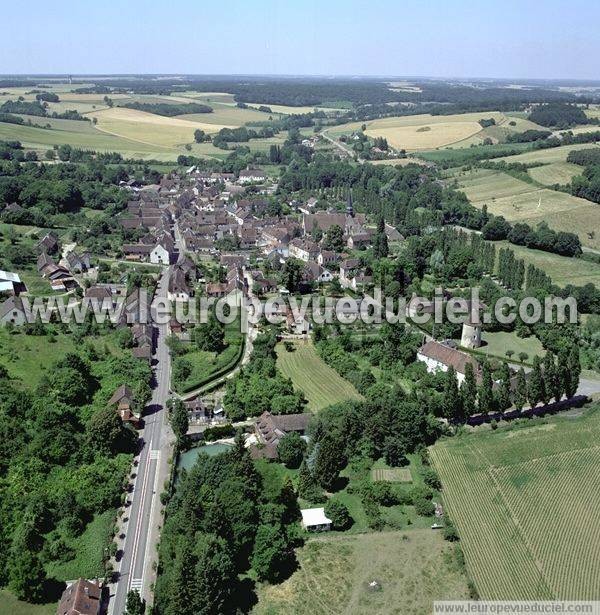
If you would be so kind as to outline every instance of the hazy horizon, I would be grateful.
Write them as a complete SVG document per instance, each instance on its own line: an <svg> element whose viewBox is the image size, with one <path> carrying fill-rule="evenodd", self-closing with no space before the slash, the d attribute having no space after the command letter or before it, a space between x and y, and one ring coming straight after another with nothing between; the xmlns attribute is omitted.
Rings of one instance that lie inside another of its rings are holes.
<svg viewBox="0 0 600 615"><path fill-rule="evenodd" d="M600 79L596 59L600 54L600 38L597 34L600 4L577 0L568 5L552 0L541 5L531 0L481 3L470 0L405 4L389 0L316 2L285 3L274 0L259 0L250 4L234 0L227 5L201 5L190 0L179 0L167 6L156 0L133 0L124 5L113 0L97 5L60 0L50 4L31 0L26 18L18 5L3 6L3 34L10 52L0 57L0 74L13 75L94 75L139 74L178 75L391 77L396 76L454 79L563 80L593 81Z"/></svg>

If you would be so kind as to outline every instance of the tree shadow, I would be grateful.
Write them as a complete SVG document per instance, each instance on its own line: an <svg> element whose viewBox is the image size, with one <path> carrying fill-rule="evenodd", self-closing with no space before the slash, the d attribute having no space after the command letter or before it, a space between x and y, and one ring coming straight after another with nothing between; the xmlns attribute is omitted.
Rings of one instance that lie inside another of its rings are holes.
<svg viewBox="0 0 600 615"><path fill-rule="evenodd" d="M44 602L57 602L60 598L66 587L66 583L53 578L49 578L44 581L43 586L43 592Z"/></svg>
<svg viewBox="0 0 600 615"><path fill-rule="evenodd" d="M341 491L346 488L350 480L346 477L338 476L338 477L332 486L331 490L330 491L335 493Z"/></svg>
<svg viewBox="0 0 600 615"><path fill-rule="evenodd" d="M255 585L253 580L249 578L245 578L238 581L232 591L231 598L231 612L245 613L249 613L256 604L257 604L258 600L255 590Z"/></svg>

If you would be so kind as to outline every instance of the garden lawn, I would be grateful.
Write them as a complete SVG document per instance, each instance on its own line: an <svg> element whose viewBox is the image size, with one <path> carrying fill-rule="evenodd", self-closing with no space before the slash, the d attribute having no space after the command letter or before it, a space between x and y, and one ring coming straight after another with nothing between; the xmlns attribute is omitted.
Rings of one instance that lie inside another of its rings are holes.
<svg viewBox="0 0 600 615"><path fill-rule="evenodd" d="M307 398L309 410L317 412L330 405L352 399L357 400L362 398L351 383L343 378L332 368L327 365L318 355L311 341L293 341L293 351L287 351L283 342L276 347L277 357L277 365L284 375L291 379L295 388L302 391Z"/></svg>

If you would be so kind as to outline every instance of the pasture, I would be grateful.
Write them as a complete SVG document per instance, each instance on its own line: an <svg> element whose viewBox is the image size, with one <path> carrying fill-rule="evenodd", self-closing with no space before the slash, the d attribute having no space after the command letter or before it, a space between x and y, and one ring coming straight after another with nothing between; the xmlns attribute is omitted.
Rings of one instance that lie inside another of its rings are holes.
<svg viewBox="0 0 600 615"><path fill-rule="evenodd" d="M512 361L517 361L519 353L523 352L527 353L528 357L525 362L530 364L535 356L543 357L545 353L542 344L534 335L527 338L520 338L513 332L506 332L500 331L494 332L484 331L482 334L483 345L476 349L478 354L482 354L506 359L506 351L513 351Z"/></svg>
<svg viewBox="0 0 600 615"><path fill-rule="evenodd" d="M330 405L353 399L362 399L359 394L351 383L344 379L332 368L327 365L318 355L312 342L292 342L295 348L291 353L286 349L284 344L279 344L276 349L277 355L277 365L283 374L291 379L294 387L304 393L308 401L308 409L317 412Z"/></svg>
<svg viewBox="0 0 600 615"><path fill-rule="evenodd" d="M600 534L600 512L590 504L590 497L600 489L600 474L596 471L600 458L600 413L595 409L578 418L557 417L548 421L531 421L530 426L471 433L440 441L430 449L432 461L441 478L446 509L459 532L469 574L482 598L492 600L538 599L595 600L600 594Z"/></svg>
<svg viewBox="0 0 600 615"><path fill-rule="evenodd" d="M77 344L71 335L60 333L55 334L52 341L46 336L27 335L21 332L9 333L4 327L0 327L0 364L6 368L10 378L18 380L23 388L34 389L57 361L67 354L76 350ZM122 351L111 337L107 336L94 337L90 336L86 339L101 353L104 353L106 348L111 354L120 355Z"/></svg>
<svg viewBox="0 0 600 615"><path fill-rule="evenodd" d="M445 542L440 534L427 529L413 529L405 532L388 532L357 535L327 536L310 539L297 553L299 567L291 577L279 585L262 585L258 591L258 602L253 611L254 615L275 615L291 613L298 615L326 615L342 613L401 613L405 615L419 615L432 612L433 601L439 599L466 599L468 595L466 578L455 556L455 546ZM381 588L375 592L368 587L371 581L377 581Z"/></svg>
<svg viewBox="0 0 600 615"><path fill-rule="evenodd" d="M583 245L595 249L600 249L600 237L591 232L597 225L598 215L598 206L584 199L566 193L539 187L537 184L517 179L506 173L485 169L476 169L455 174L459 187L467 196L471 203L480 208L485 204L491 214L503 216L511 222L519 221L526 222L533 226L545 220L552 229L577 233Z"/></svg>

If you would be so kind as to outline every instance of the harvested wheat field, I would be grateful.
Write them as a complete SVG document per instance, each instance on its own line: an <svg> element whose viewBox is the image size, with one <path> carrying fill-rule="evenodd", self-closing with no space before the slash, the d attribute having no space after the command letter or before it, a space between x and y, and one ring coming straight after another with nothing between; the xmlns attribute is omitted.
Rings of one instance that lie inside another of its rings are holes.
<svg viewBox="0 0 600 615"><path fill-rule="evenodd" d="M465 140L469 139L483 130L478 120L493 118L498 124L506 122L505 116L498 112L486 112L482 113L473 113L449 115L435 115L425 114L386 118L365 122L366 126L365 134L370 137L385 137L390 145L399 149L414 150L421 150L434 149L460 143ZM334 127L328 131L333 137L359 130L364 123L354 122Z"/></svg>
<svg viewBox="0 0 600 615"><path fill-rule="evenodd" d="M195 129L199 129L212 133L218 132L221 128L234 126L228 126L198 122L193 122L171 117L167 117L132 109L115 107L92 113L88 115L97 118L97 128L108 133L150 144L175 147L182 144L193 142Z"/></svg>

